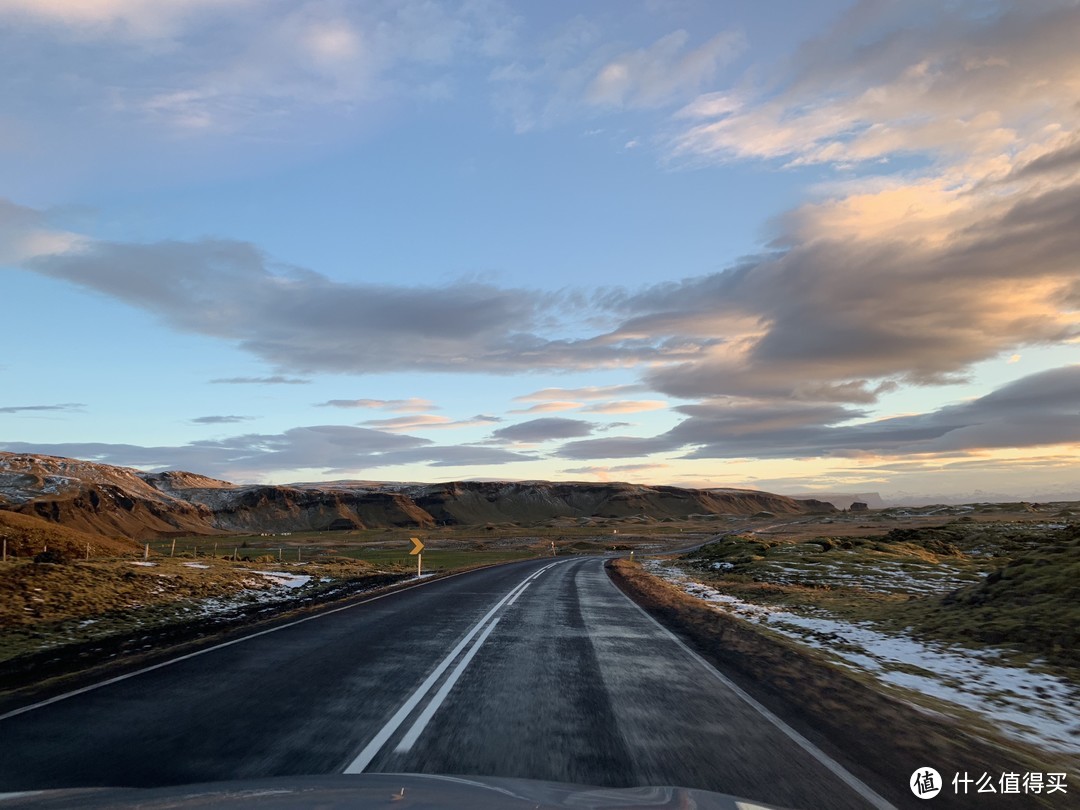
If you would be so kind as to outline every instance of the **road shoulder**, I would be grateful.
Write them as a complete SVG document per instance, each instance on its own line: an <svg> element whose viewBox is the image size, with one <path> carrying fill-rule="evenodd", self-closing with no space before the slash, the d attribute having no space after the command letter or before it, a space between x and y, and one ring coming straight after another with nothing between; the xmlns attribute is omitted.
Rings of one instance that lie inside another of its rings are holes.
<svg viewBox="0 0 1080 810"><path fill-rule="evenodd" d="M874 689L812 653L752 625L721 613L627 560L610 560L605 567L614 585L765 706L901 808L917 801L907 788L907 780L916 769L930 765L942 773L967 772L999 774L1012 771L1044 770L1035 753L1002 742L977 739L955 724ZM1010 806L1010 796L979 796L979 806ZM942 791L936 805L944 807L972 806ZM1026 796L1030 806L1062 806L1047 796Z"/></svg>

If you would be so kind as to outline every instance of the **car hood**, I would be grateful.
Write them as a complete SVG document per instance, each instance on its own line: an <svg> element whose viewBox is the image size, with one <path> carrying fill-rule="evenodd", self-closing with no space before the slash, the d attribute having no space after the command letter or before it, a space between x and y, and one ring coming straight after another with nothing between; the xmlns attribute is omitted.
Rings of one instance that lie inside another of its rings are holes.
<svg viewBox="0 0 1080 810"><path fill-rule="evenodd" d="M352 775L285 777L150 788L86 788L53 790L0 795L0 810L18 808L139 808L143 810L164 810L168 808L296 808L301 807L404 810L561 810L568 807L577 810L647 810L780 810L774 806L708 791L671 786L606 788L525 779L411 774L366 774Z"/></svg>

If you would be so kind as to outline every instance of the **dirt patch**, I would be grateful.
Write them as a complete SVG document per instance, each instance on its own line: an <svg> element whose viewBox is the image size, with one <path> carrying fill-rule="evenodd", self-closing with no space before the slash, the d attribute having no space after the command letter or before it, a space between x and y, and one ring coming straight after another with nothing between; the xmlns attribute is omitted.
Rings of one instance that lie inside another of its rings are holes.
<svg viewBox="0 0 1080 810"><path fill-rule="evenodd" d="M978 739L953 722L878 691L807 650L799 648L765 630L724 615L626 560L609 561L607 571L617 586L669 627L681 635L691 646L827 752L837 755L859 775L900 807L923 807L907 788L907 781L916 769L928 765L937 769L948 781L953 773L992 774L996 780L1001 773L1061 770L1040 753L997 740ZM950 785L934 799L937 807L1016 807L1021 800L1026 806L1063 807L1067 803L1045 795L1013 797L984 794L972 797L952 796Z"/></svg>

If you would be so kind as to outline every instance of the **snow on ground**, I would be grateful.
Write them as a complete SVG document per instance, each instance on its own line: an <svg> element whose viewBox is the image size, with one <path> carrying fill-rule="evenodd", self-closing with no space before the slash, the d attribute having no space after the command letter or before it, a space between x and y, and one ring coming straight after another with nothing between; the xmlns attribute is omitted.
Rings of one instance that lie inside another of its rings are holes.
<svg viewBox="0 0 1080 810"><path fill-rule="evenodd" d="M200 563L181 563L184 567L200 569L208 569L212 567L208 565Z"/></svg>
<svg viewBox="0 0 1080 810"><path fill-rule="evenodd" d="M881 561L868 565L842 559L829 564L816 560L801 567L797 563L785 565L769 563L770 580L783 584L797 584L811 579L817 584L836 586L858 587L864 590L886 593L919 593L924 594L949 591L967 584L977 578L972 575L955 575L930 564L900 563Z"/></svg>
<svg viewBox="0 0 1080 810"><path fill-rule="evenodd" d="M643 563L646 570L681 587L686 592L728 614L763 625L790 638L828 653L843 666L871 674L882 683L904 688L983 714L987 722L1005 735L1063 753L1080 753L1080 688L1070 681L1028 668L1001 665L992 652L939 643L928 643L906 635L881 632L870 624L846 622L826 615L805 616L777 608L750 603L689 579L682 570L652 559Z"/></svg>
<svg viewBox="0 0 1080 810"><path fill-rule="evenodd" d="M308 583L312 578L310 575L297 575L284 572L252 571L251 572L268 578L276 584L291 589L302 587Z"/></svg>
<svg viewBox="0 0 1080 810"><path fill-rule="evenodd" d="M208 617L231 613L255 603L271 604L289 600L296 596L295 591L308 585L313 578L309 575L298 575L285 572L261 571L246 571L254 576L244 578L241 582L244 589L230 596L202 599L196 604L187 608L187 612ZM329 581L329 578L323 578L319 581ZM266 587L268 580L272 587Z"/></svg>
<svg viewBox="0 0 1080 810"><path fill-rule="evenodd" d="M142 567L156 567L157 563L146 561L130 561L130 564Z"/></svg>

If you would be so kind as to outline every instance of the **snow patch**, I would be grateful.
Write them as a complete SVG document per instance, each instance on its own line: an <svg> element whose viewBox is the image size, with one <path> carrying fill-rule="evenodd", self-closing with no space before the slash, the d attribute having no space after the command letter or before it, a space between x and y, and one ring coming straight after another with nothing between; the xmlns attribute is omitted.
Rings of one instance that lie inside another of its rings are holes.
<svg viewBox="0 0 1080 810"><path fill-rule="evenodd" d="M871 674L882 683L902 687L979 713L1003 734L1059 752L1080 753L1080 687L1070 681L1028 668L1000 664L992 650L979 650L941 643L925 642L906 635L882 632L868 623L849 622L826 616L805 616L782 609L750 603L689 579L682 570L658 561L644 561L643 567L720 610L742 619L764 625L788 637L834 656L845 666Z"/></svg>
<svg viewBox="0 0 1080 810"><path fill-rule="evenodd" d="M282 572L256 571L251 572L265 577L273 581L275 585L282 586L289 589L299 588L304 586L313 578L309 575L299 575Z"/></svg>

